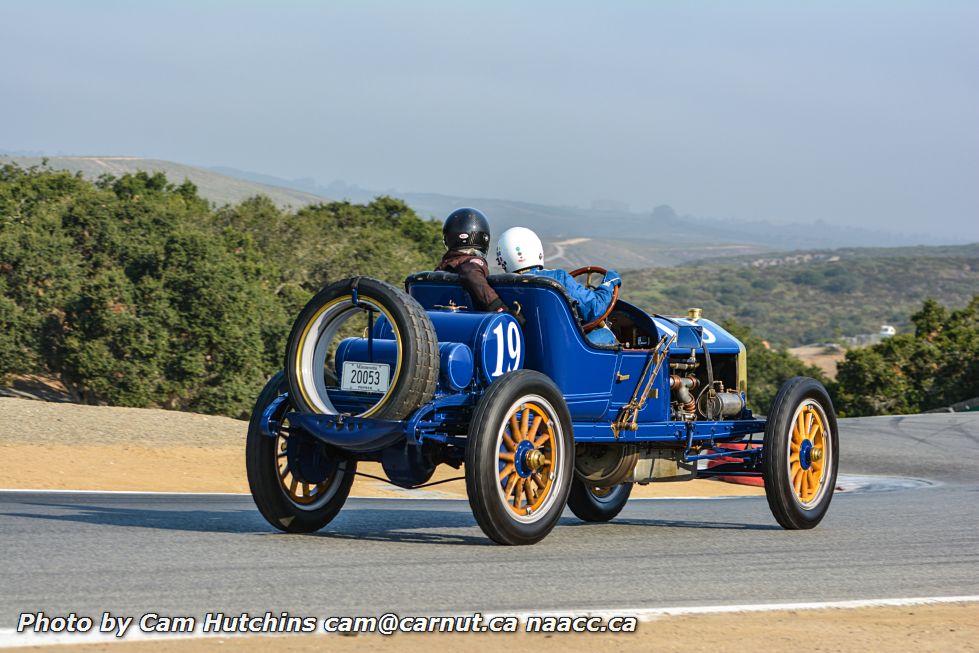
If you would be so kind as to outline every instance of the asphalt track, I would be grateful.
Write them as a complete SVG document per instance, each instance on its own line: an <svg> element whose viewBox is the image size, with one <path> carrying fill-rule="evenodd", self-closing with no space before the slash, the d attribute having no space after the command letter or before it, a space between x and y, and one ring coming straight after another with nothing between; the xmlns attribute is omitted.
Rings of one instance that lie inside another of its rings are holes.
<svg viewBox="0 0 979 653"><path fill-rule="evenodd" d="M20 612L99 614L103 611L198 616L206 612L282 612L309 616L496 612L515 612L794 602L979 594L979 413L872 418L841 421L841 473L921 479L928 483L871 483L865 490L837 494L825 520L815 531L791 532L778 528L763 497L703 500L635 500L609 525L585 525L567 513L552 535L536 546L514 548L492 545L479 531L464 500L352 499L329 527L314 536L279 535L262 520L247 496L0 492L0 629L13 627Z"/></svg>

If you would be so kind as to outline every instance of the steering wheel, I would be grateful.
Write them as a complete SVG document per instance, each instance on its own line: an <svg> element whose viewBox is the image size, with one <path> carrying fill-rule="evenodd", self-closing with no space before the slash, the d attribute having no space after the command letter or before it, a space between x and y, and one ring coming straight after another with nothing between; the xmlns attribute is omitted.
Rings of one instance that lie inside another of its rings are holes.
<svg viewBox="0 0 979 653"><path fill-rule="evenodd" d="M592 289L597 288L601 283L608 271L607 269L597 266L585 266L569 272L573 278L587 288ZM605 312L594 320L583 325L583 329L586 333L591 331L600 326L612 311L619 297L620 285L613 288L612 298ZM599 275L598 282L592 285L592 279L593 275ZM584 279L579 279L579 277L584 277Z"/></svg>

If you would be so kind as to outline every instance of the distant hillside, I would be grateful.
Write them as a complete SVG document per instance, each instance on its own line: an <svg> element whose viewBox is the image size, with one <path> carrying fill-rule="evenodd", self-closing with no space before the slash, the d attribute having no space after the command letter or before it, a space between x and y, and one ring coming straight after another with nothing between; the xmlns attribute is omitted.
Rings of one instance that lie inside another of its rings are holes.
<svg viewBox="0 0 979 653"><path fill-rule="evenodd" d="M853 226L840 226L821 221L813 224L785 224L683 215L666 204L647 211L631 211L615 202L597 202L593 207L557 206L502 199L470 197L394 190L376 191L338 181L323 186L310 178L289 180L230 168L215 168L218 172L271 185L279 185L321 195L359 202L367 201L379 194L388 194L404 199L421 215L440 218L458 206L476 206L489 214L496 228L501 230L514 226L528 226L551 238L586 238L686 244L742 244L781 249L854 246L904 246L918 244L935 244L939 242L927 234L905 234L875 231Z"/></svg>
<svg viewBox="0 0 979 653"><path fill-rule="evenodd" d="M530 226L552 237L575 237L652 242L667 244L707 246L721 244L746 244L768 249L784 249L853 246L895 246L937 243L926 236L910 236L898 233L884 233L853 227L841 227L823 223L778 225L766 222L751 222L731 219L694 216L679 213L669 206L661 206L643 212L545 205L497 199L473 198L407 192L398 194L421 215L441 215L455 207L470 204L486 210L503 229L512 226Z"/></svg>
<svg viewBox="0 0 979 653"><path fill-rule="evenodd" d="M179 183L186 179L196 185L200 196L218 205L233 204L257 195L265 195L280 207L292 206L297 207L328 201L324 197L279 186L269 185L225 175L206 169L167 161L121 156L65 157L18 156L0 155L0 164L14 163L22 167L40 166L45 159L50 169L82 173L85 178L93 180L106 173L116 176L139 171L164 173L172 182Z"/></svg>
<svg viewBox="0 0 979 653"><path fill-rule="evenodd" d="M191 180L198 188L199 195L218 205L238 202L256 195L265 195L280 207L298 207L338 199L369 203L376 196L388 194L404 200L421 216L440 219L458 206L476 206L488 214L496 234L512 226L526 226L536 230L544 241L548 264L569 268L592 263L623 270L675 265L707 259L719 259L734 256L760 257L770 250L826 248L860 245L902 246L928 242L928 237L883 233L822 223L807 225L779 225L682 215L665 205L644 213L627 211L611 202L587 208L545 205L526 202L388 190L375 191L337 181L324 186L309 178L290 180L226 167L206 169L167 161L120 156L94 157L46 157L50 168L81 172L86 178L95 179L106 172L115 175L136 171L163 172L173 181ZM0 155L0 162L11 161L25 167L42 163L42 157Z"/></svg>
<svg viewBox="0 0 979 653"><path fill-rule="evenodd" d="M459 206L475 206L487 213L497 234L512 226L527 226L537 231L546 242L545 252L556 266L574 267L586 262L624 269L670 265L708 258L756 254L769 250L828 248L847 246L906 246L942 242L926 234L900 234L818 222L814 224L777 224L684 215L665 205L643 212L630 211L611 202L597 203L593 207L556 206L509 200L387 190L371 190L339 181L322 186L310 178L288 180L230 168L216 168L220 172L254 181L357 202L364 202L379 194L389 194L405 200L420 215L440 219ZM555 241L573 241L558 247L551 247Z"/></svg>
<svg viewBox="0 0 979 653"><path fill-rule="evenodd" d="M440 218L455 208L465 205L479 206L490 215L496 234L511 226L524 225L536 229L545 241L546 254L551 265L571 268L597 263L621 269L632 269L674 265L704 258L765 252L768 247L746 242L727 243L706 239L682 229L664 228L630 237L636 230L627 224L636 216L625 212L625 223L609 223L609 228L583 237L575 230L583 223L603 223L607 217L600 211L596 213L571 207L555 207L499 200L484 200L428 194L409 193L401 195L420 215ZM279 207L298 207L328 201L328 197L345 199L355 202L369 202L384 191L373 192L339 182L324 188L311 179L289 180L225 167L201 168L168 161L122 156L28 156L0 154L0 163L11 162L23 167L40 166L44 160L50 169L81 172L86 179L94 180L106 173L117 176L138 171L162 172L175 183L187 179L196 185L200 196L217 205L232 204L257 195L267 196Z"/></svg>
<svg viewBox="0 0 979 653"><path fill-rule="evenodd" d="M723 256L701 260L700 264L741 265L762 268L784 265L789 266L817 262L830 262L846 258L909 258L924 257L928 258L941 257L979 257L979 243L960 245L885 247L846 247L833 249L782 251L769 251L759 255L754 254Z"/></svg>
<svg viewBox="0 0 979 653"><path fill-rule="evenodd" d="M830 341L840 337L877 332L883 323L906 329L909 317L928 296L954 308L964 306L979 290L979 243L958 247L836 250L832 252L796 252L786 255L765 255L761 260L814 258L808 261L756 267L743 257L733 262L702 263L632 272L624 275L624 297L656 313L682 314L690 307L703 307L705 316L717 320L732 318L751 327L756 333L776 343L789 346Z"/></svg>
<svg viewBox="0 0 979 653"><path fill-rule="evenodd" d="M588 265L599 265L623 270L673 266L697 261L707 258L722 260L727 257L740 255L763 256L768 250L762 246L747 244L727 244L667 243L658 241L637 239L633 240L580 238L561 239L544 237L545 256L548 266L572 269Z"/></svg>

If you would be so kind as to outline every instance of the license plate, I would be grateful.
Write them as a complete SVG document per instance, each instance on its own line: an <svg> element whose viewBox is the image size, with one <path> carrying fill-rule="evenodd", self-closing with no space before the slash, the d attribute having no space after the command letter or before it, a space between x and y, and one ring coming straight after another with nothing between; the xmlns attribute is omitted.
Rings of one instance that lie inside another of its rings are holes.
<svg viewBox="0 0 979 653"><path fill-rule="evenodd" d="M377 393L384 393L389 389L390 365L378 363L348 362L344 363L340 389L344 390Z"/></svg>

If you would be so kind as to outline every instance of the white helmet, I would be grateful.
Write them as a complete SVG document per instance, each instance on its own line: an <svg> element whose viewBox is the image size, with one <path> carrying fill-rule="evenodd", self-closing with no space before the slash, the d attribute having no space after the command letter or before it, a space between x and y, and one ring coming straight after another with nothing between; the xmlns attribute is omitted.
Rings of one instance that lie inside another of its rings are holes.
<svg viewBox="0 0 979 653"><path fill-rule="evenodd" d="M518 272L525 269L539 266L543 267L543 247L539 238L532 230L522 227L514 227L505 231L499 238L497 248L497 262L505 272Z"/></svg>

